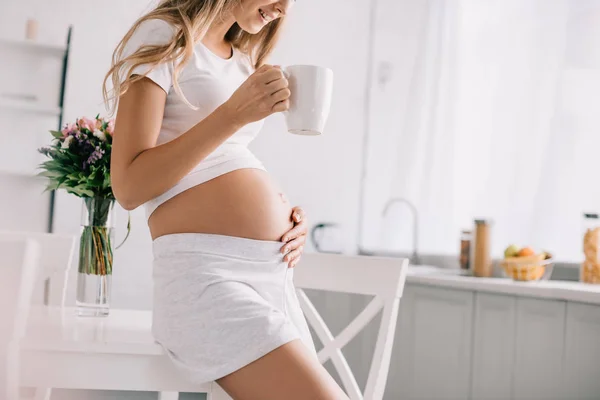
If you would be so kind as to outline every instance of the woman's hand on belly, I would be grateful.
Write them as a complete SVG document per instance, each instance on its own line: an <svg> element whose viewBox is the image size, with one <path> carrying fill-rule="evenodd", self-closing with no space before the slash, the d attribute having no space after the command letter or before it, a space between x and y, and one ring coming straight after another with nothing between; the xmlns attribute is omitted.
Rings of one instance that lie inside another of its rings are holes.
<svg viewBox="0 0 600 400"><path fill-rule="evenodd" d="M289 231L283 235L282 242L286 243L282 248L281 253L286 254L283 261L287 262L290 268L294 268L300 260L304 250L304 246L306 242L306 238L308 230L308 224L306 220L306 216L304 210L300 207L294 207L292 210L292 214L291 219L295 226Z"/></svg>

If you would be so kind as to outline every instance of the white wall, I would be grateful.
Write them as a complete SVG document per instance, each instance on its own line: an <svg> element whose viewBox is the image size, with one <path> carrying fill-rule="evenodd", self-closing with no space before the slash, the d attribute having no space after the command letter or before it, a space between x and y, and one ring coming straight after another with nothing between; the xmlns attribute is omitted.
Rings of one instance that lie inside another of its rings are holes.
<svg viewBox="0 0 600 400"><path fill-rule="evenodd" d="M267 122L263 132L252 147L295 205L303 205L311 222L326 221L343 223L345 248L349 252L354 251L358 217L359 182L363 128L364 89L366 76L369 2L362 0L319 0L297 2L282 40L272 60L274 64L312 63L331 67L335 73L335 88L331 115L325 134L320 137L299 137L287 133L281 116L272 117ZM63 43L68 25L73 23L74 29L66 98L66 121L103 112L100 88L115 45L131 24L148 6L149 0L38 0L15 0L0 2L0 37L22 38L26 19L32 15L40 20L40 38L47 42ZM115 307L147 308L151 301L151 243L142 210L132 212L133 232L127 244L116 253L114 274L113 303ZM57 197L55 231L75 233L79 232L80 200L61 192ZM27 215L27 205L20 209L15 201L8 202L0 197L0 209L8 207L13 215ZM123 237L127 215L119 210L117 239ZM10 194L16 187L14 182L0 180L1 192Z"/></svg>
<svg viewBox="0 0 600 400"><path fill-rule="evenodd" d="M600 37L597 33L600 19L600 0L508 0L492 1L468 0L379 0L372 61L375 72L373 78L365 199L366 209L363 215L362 244L368 248L384 246L388 250L407 251L412 247L412 222L406 206L394 207L385 221L380 216L388 197L405 197L415 204L420 216L419 249L421 253L447 256L456 260L461 229L472 228L474 218L486 217L494 221L492 247L493 257L501 257L507 245L515 243L549 251L559 261L580 263L582 256L582 213L598 211L600 191L588 182L596 181L596 149L600 146L598 105L600 89ZM378 75L380 70L390 72L388 82L384 84Z"/></svg>
<svg viewBox="0 0 600 400"><path fill-rule="evenodd" d="M346 252L355 252L358 219L359 181L362 164L362 140L364 132L364 93L366 78L370 1L360 0L321 0L317 1L299 1L295 5L283 39L273 56L272 64L290 65L297 63L324 65L333 69L335 75L334 94L331 113L324 135L317 137L304 137L287 134L282 116L277 116L268 120L263 133L255 142L252 148L284 189L293 204L303 205L312 223L324 221L340 223L344 228L344 242Z"/></svg>

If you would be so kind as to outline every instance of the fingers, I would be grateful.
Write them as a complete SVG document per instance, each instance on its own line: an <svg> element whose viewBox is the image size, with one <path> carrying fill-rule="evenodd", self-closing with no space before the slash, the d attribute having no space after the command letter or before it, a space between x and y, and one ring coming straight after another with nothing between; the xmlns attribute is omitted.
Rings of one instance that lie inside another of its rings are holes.
<svg viewBox="0 0 600 400"><path fill-rule="evenodd" d="M277 103L272 107L272 111L273 113L282 112L289 110L290 106L290 102L289 99Z"/></svg>
<svg viewBox="0 0 600 400"><path fill-rule="evenodd" d="M288 100L291 94L288 88L289 83L280 67L267 66L265 65L259 76L260 82L265 85L266 93L271 96L269 101L272 102L271 112L282 112L289 109L290 105Z"/></svg>
<svg viewBox="0 0 600 400"><path fill-rule="evenodd" d="M291 268L295 268L300 261L302 257L302 254L299 255L299 256L289 263L289 267Z"/></svg>
<svg viewBox="0 0 600 400"><path fill-rule="evenodd" d="M272 94L272 100L276 103L289 99L289 98L291 94L290 90L286 88L284 88Z"/></svg>
<svg viewBox="0 0 600 400"><path fill-rule="evenodd" d="M285 78L281 78L283 79L278 79L271 82L266 85L267 89L270 93L274 93L278 91L283 89L288 88L289 84L288 80Z"/></svg>
<svg viewBox="0 0 600 400"><path fill-rule="evenodd" d="M286 243L281 250L283 254L285 254L284 260L288 265L289 268L294 268L300 260L303 252L306 241L308 226L304 210L300 207L293 207L291 219L296 224L295 227L283 236L282 241Z"/></svg>
<svg viewBox="0 0 600 400"><path fill-rule="evenodd" d="M300 222L305 218L305 214L304 210L300 207L295 207L294 209L293 207L292 219L295 223L299 223Z"/></svg>
<svg viewBox="0 0 600 400"><path fill-rule="evenodd" d="M287 254L292 251L304 246L306 242L306 237L307 236L303 235L287 243L282 247L281 252L283 254Z"/></svg>
<svg viewBox="0 0 600 400"><path fill-rule="evenodd" d="M305 220L300 221L295 227L285 234L284 235L282 241L286 243L290 242L290 241L299 237L307 234L307 224Z"/></svg>
<svg viewBox="0 0 600 400"><path fill-rule="evenodd" d="M288 267L293 268L297 263L302 254L303 250L303 247L297 248L299 249L294 250L284 257L284 262L288 263Z"/></svg>
<svg viewBox="0 0 600 400"><path fill-rule="evenodd" d="M278 80L281 79L287 80L283 72L280 68L271 67L271 68L263 72L262 72L260 77L264 84L270 84L270 83Z"/></svg>

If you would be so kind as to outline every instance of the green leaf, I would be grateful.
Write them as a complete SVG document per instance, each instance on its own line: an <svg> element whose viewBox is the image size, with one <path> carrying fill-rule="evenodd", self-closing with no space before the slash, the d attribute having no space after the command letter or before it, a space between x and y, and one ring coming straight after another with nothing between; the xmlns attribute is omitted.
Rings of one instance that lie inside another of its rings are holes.
<svg viewBox="0 0 600 400"><path fill-rule="evenodd" d="M72 172L72 173L67 174L67 178L73 181L78 182L80 179L80 174Z"/></svg>
<svg viewBox="0 0 600 400"><path fill-rule="evenodd" d="M109 174L105 174L104 176L104 180L102 186L105 189L111 188L111 179Z"/></svg>
<svg viewBox="0 0 600 400"><path fill-rule="evenodd" d="M62 132L56 131L51 130L50 132L54 138L58 139L62 139L64 136Z"/></svg>
<svg viewBox="0 0 600 400"><path fill-rule="evenodd" d="M49 178L58 178L64 176L64 174L58 171L44 171L46 172L41 172L37 174L37 176Z"/></svg>
<svg viewBox="0 0 600 400"><path fill-rule="evenodd" d="M61 164L58 162L54 160L49 160L44 162L40 165L44 168L49 170L61 168Z"/></svg>
<svg viewBox="0 0 600 400"><path fill-rule="evenodd" d="M50 191L58 189L60 186L60 182L58 182L53 180L49 182L46 188L46 191Z"/></svg>
<svg viewBox="0 0 600 400"><path fill-rule="evenodd" d="M72 153L73 152L67 151L63 153L65 157L73 163L79 165L81 164L81 160L82 161L80 156Z"/></svg>
<svg viewBox="0 0 600 400"><path fill-rule="evenodd" d="M67 192L74 194L81 197L92 197L94 196L94 192L90 190L78 187L66 187Z"/></svg>

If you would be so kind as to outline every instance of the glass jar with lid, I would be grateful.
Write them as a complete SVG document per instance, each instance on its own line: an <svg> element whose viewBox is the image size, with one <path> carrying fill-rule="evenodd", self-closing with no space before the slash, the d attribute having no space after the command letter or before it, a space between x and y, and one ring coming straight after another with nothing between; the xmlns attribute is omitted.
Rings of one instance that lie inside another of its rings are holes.
<svg viewBox="0 0 600 400"><path fill-rule="evenodd" d="M583 247L584 259L580 269L580 281L585 283L600 284L600 216L595 213L585 213L583 223Z"/></svg>
<svg viewBox="0 0 600 400"><path fill-rule="evenodd" d="M461 270L469 270L470 268L471 251L472 235L472 230L461 230L460 245L459 262Z"/></svg>

